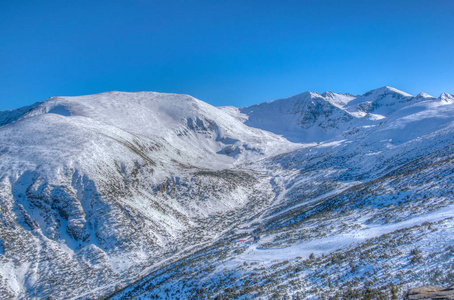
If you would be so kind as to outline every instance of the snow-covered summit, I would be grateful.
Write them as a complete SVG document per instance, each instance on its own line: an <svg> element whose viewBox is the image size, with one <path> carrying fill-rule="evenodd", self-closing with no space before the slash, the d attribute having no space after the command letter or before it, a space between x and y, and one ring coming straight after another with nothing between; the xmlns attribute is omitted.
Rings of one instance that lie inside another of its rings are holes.
<svg viewBox="0 0 454 300"><path fill-rule="evenodd" d="M415 98L420 99L434 98L434 97L426 93L422 92L418 94Z"/></svg>
<svg viewBox="0 0 454 300"><path fill-rule="evenodd" d="M334 116L338 122L344 123L350 121L352 118L351 114L344 110L343 106L351 100L352 96L344 94L325 93L321 95L317 93L306 92L292 97L243 108L239 110L250 118L244 123L249 126L256 127L282 135L292 141L317 142L328 138L330 134L332 126L336 126L332 122Z"/></svg>
<svg viewBox="0 0 454 300"><path fill-rule="evenodd" d="M448 103L454 103L454 96L451 94L446 93L442 93L439 98L440 100L445 102Z"/></svg>
<svg viewBox="0 0 454 300"><path fill-rule="evenodd" d="M403 91L397 89L389 86L386 86L379 88L369 91L362 95L364 98L368 98L372 100L376 100L376 98L382 97L388 95L394 95L398 97L412 97L412 95Z"/></svg>
<svg viewBox="0 0 454 300"><path fill-rule="evenodd" d="M401 107L402 104L407 102L414 97L407 93L394 88L388 86L384 86L384 87L372 90L362 95L357 96L355 99L348 103L348 107L346 109L352 112L356 112L371 113L383 115L388 115Z"/></svg>
<svg viewBox="0 0 454 300"><path fill-rule="evenodd" d="M435 99L430 95L422 93L415 97L408 93L389 86L386 86L367 92L362 95L354 96L350 94L327 92L321 94L307 92L296 96L242 108L241 112L249 116L245 124L270 131L283 136L294 142L319 142L337 138L342 138L350 134L363 133L384 123L388 119L405 118L409 119L408 114L413 111L411 107L418 109L437 110L437 106L454 102L454 97L449 94L442 94L437 102L433 103ZM368 129L361 131L356 130L363 127Z"/></svg>
<svg viewBox="0 0 454 300"><path fill-rule="evenodd" d="M339 107L343 107L346 105L355 98L353 95L346 93L335 93L328 91L321 94L321 95L324 99L328 101L334 105Z"/></svg>
<svg viewBox="0 0 454 300"><path fill-rule="evenodd" d="M250 156L261 156L276 153L275 144L287 143L284 139L269 132L248 127L229 113L187 95L146 92L129 93L125 92L107 92L101 94L73 97L53 97L37 105L18 110L16 118L4 123L9 125L2 127L1 144L4 149L12 149L21 144L24 153L20 160L29 160L42 165L53 165L57 162L67 164L77 160L75 153L82 155L87 152L98 153L102 157L102 153L116 148L109 146L113 141L125 141L121 143L132 143L136 140L144 140L161 145L162 155L174 160L192 164L207 165L214 161L227 165ZM61 150L51 156L47 155L49 149L57 145ZM184 155L180 157L179 149L186 149ZM26 153L31 147L35 150L30 155ZM24 139L19 142L18 131ZM157 155L158 151L153 151L151 155Z"/></svg>

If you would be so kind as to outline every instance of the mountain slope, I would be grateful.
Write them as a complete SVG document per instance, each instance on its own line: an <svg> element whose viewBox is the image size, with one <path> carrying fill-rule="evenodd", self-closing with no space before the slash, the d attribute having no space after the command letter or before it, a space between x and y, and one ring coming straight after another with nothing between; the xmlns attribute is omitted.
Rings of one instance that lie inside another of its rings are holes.
<svg viewBox="0 0 454 300"><path fill-rule="evenodd" d="M451 245L454 236L452 199L454 127L453 106L442 98L417 97L386 87L361 96L357 102L335 101L336 105L351 113L352 118L324 141L293 151L252 163L248 167L270 175L275 195L269 206L256 215L220 237L218 241L193 254L160 268L155 268L149 275L120 291L111 295L112 299L130 298L145 299L156 297L160 299L208 299L207 295L218 299L247 298L270 299L290 297L297 299L319 299L324 297L389 299L394 295L403 295L408 287L426 284L448 285L454 277L454 257ZM301 98L310 105L322 100L320 95L307 94L260 105L240 110L253 119L261 113L264 121L271 104L278 120L280 112L283 119ZM336 120L338 114L315 114L316 122L309 122L310 127L319 126L318 118ZM304 110L290 112L300 116L312 110L301 104ZM306 141L312 141L309 134L302 128L300 132ZM364 118L373 113L381 113L380 118Z"/></svg>
<svg viewBox="0 0 454 300"><path fill-rule="evenodd" d="M341 155L333 156L321 146L313 147L311 151L320 151L327 163L322 165L314 163L313 170L306 165L308 160L295 158L293 154L285 154L266 163L266 170L274 170L280 187L273 209L253 218L221 237L218 242L192 255L153 272L148 276L113 295L113 300L128 297L136 299L148 299L154 297L166 299L206 298L207 294L222 299L240 298L246 296L268 298L291 296L306 299L318 299L322 297L349 298L391 298L393 289L401 294L410 286L425 284L448 284L454 276L454 255L452 248L454 233L453 221L454 215L452 194L454 148L453 143L443 146L440 133L426 138L431 142L440 141L433 146L440 149L433 152L415 154L417 160L403 155L395 161L373 160L376 167L384 165L388 171L372 174L364 170L372 178L359 180L364 177L361 173L342 176L348 170L339 164ZM238 243L239 239L256 240L258 236L260 240L250 243ZM299 150L297 154L303 154L306 150ZM292 167L282 166L291 163ZM340 166L332 170L333 165ZM322 177L331 174L328 179Z"/></svg>
<svg viewBox="0 0 454 300"><path fill-rule="evenodd" d="M0 112L0 126L2 126L13 122L17 120L41 104L42 103L36 103L30 106L26 106L15 110L1 111Z"/></svg>
<svg viewBox="0 0 454 300"><path fill-rule="evenodd" d="M317 142L328 139L329 136L333 134L333 127L342 125L351 121L353 117L338 106L352 99L349 95L337 94L336 97L325 96L315 93L307 92L287 99L282 99L241 109L241 112L248 115L248 119L245 123L246 125L259 128L282 135L292 141ZM336 119L336 124L330 121Z"/></svg>
<svg viewBox="0 0 454 300"><path fill-rule="evenodd" d="M292 97L245 108L215 107L189 96L148 92L131 93L113 92L77 97L55 97L27 108L0 113L4 121L0 127L0 292L6 298L28 299L45 297L87 299L109 295L113 298L207 299L209 295L227 299L253 297L272 298L288 296L311 298L332 297L365 297L367 293L386 298L391 296L390 282L400 289L424 283L442 284L453 276L452 228L452 172L454 116L454 96L443 93L438 99L422 93L415 97L391 87L383 87L358 96L328 92L321 94L308 92Z"/></svg>
<svg viewBox="0 0 454 300"><path fill-rule="evenodd" d="M5 295L24 297L39 297L43 295L76 295L87 289L126 279L162 257L194 244L191 235L196 231L208 241L232 222L225 214L247 206L247 210L256 211L258 204L268 199L271 189L250 171L232 167L248 159L257 159L277 152L275 145L297 146L267 132L250 128L218 109L189 96L153 93L129 93L111 92L92 96L51 98L23 115L15 121L0 127L1 221L1 286ZM87 275L83 283L78 277L81 272ZM58 282L63 275L68 282Z"/></svg>

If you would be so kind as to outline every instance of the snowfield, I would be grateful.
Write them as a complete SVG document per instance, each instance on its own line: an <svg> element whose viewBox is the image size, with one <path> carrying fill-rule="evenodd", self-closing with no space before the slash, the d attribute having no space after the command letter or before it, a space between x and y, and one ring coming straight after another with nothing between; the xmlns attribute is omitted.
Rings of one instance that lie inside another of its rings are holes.
<svg viewBox="0 0 454 300"><path fill-rule="evenodd" d="M242 108L212 106L191 96L150 92L113 92L75 97L56 97L17 110L0 112L0 299L72 298L77 299L107 298L164 299L279 299L362 298L367 297L387 299L396 294L402 295L407 288L423 284L449 285L454 279L454 137L454 96L444 93L438 99L422 92L417 97L387 86L357 96L330 92L320 93L306 92L296 96Z"/></svg>

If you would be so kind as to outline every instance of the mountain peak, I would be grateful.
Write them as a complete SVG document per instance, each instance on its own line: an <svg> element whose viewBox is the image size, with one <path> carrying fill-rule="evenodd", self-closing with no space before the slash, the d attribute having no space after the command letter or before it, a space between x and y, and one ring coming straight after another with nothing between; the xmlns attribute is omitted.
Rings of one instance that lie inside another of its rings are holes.
<svg viewBox="0 0 454 300"><path fill-rule="evenodd" d="M392 87L386 85L386 86L380 88L374 89L368 92L361 96L368 97L373 97L375 98L380 96L384 96L390 94L398 95L401 97L412 97L412 95Z"/></svg>
<svg viewBox="0 0 454 300"><path fill-rule="evenodd" d="M439 99L449 103L454 103L454 96L452 94L446 93L442 93L439 98Z"/></svg>
<svg viewBox="0 0 454 300"><path fill-rule="evenodd" d="M325 99L325 100L334 105L340 108L344 107L346 105L356 97L352 95L347 93L336 93L329 91L325 91L325 92L320 95Z"/></svg>
<svg viewBox="0 0 454 300"><path fill-rule="evenodd" d="M420 93L416 96L417 99L421 99L434 98L434 97L426 93L422 92Z"/></svg>
<svg viewBox="0 0 454 300"><path fill-rule="evenodd" d="M303 97L312 98L322 97L322 95L316 92L315 92L306 91L302 93L296 96L297 97L301 97L299 98ZM289 97L292 98L294 97Z"/></svg>
<svg viewBox="0 0 454 300"><path fill-rule="evenodd" d="M349 93L337 93L330 91L326 91L321 94L324 97L334 97L340 95L352 97L353 97L355 96Z"/></svg>

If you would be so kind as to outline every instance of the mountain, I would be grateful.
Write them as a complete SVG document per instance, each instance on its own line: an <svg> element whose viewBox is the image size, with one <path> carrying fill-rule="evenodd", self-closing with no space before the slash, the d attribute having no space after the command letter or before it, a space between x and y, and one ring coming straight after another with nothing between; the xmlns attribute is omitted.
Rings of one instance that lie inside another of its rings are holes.
<svg viewBox="0 0 454 300"><path fill-rule="evenodd" d="M240 209L244 206L265 201L272 190L257 180L255 174L236 166L246 160L254 160L279 152L277 145L292 148L297 146L273 134L249 127L221 110L186 95L111 92L90 96L52 98L36 106L8 113L20 117L8 119L0 129L0 179L1 221L1 281L4 295L24 297L39 297L43 295L76 295L82 291L115 281L137 272L160 258L165 253L172 253L191 243L192 235L197 231L207 241L231 221L223 215Z"/></svg>
<svg viewBox="0 0 454 300"><path fill-rule="evenodd" d="M257 297L268 298L288 296L310 298L333 297L389 297L407 287L430 283L440 285L454 279L453 230L454 96L443 93L438 99L424 93L414 96L387 86L357 96L327 92L321 94L308 92L292 97L243 108L215 107L189 96L148 92L131 93L113 92L77 97L54 97L30 107L0 113L0 292L6 298L32 299L45 297L86 299L104 296L115 299L134 298L192 299Z"/></svg>
<svg viewBox="0 0 454 300"><path fill-rule="evenodd" d="M396 113L401 112L406 113L401 109L412 107L416 109L426 109L421 106L440 105L452 103L452 95L444 93L437 99L423 93L415 97L409 94L388 86L366 92L364 95L357 96L328 92L321 94L308 92L292 97L241 108L240 111L249 116L245 124L249 126L263 129L281 135L294 142L320 142L339 138L355 132L357 128L374 127ZM418 108L419 102L423 102Z"/></svg>

